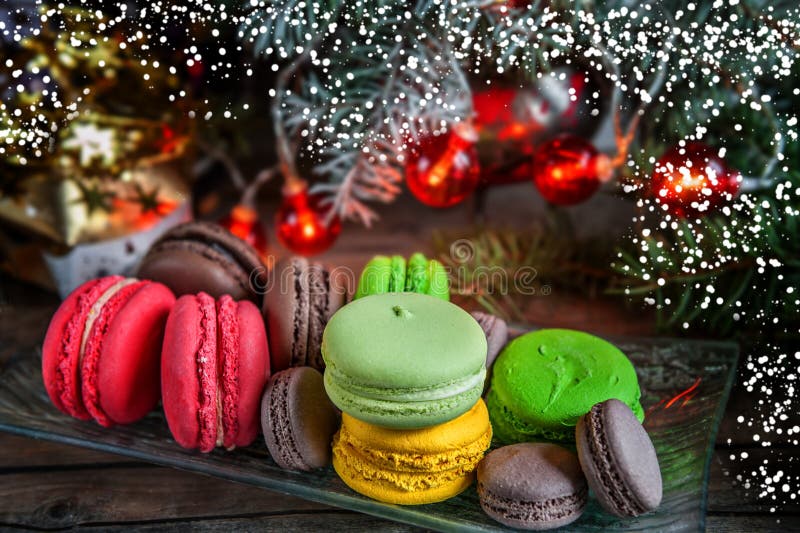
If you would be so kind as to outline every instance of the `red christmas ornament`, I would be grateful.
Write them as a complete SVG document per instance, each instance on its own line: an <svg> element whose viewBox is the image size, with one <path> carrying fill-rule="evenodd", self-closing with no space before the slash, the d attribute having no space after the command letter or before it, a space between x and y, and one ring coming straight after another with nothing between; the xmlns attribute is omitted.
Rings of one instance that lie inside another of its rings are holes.
<svg viewBox="0 0 800 533"><path fill-rule="evenodd" d="M577 59L568 65L560 65L531 83L504 85L502 80L473 92L474 126L479 136L477 144L482 181L491 185L528 181L533 173L532 156L538 144L562 134L570 134L584 138L591 138L608 115L613 87L595 70Z"/></svg>
<svg viewBox="0 0 800 533"><path fill-rule="evenodd" d="M268 249L266 233L256 211L247 205L237 204L231 210L229 214L219 221L220 225L227 229L232 233L254 247L264 261L266 261Z"/></svg>
<svg viewBox="0 0 800 533"><path fill-rule="evenodd" d="M444 208L453 206L461 202L474 191L478 184L480 173L474 133L469 126L461 126L438 136L430 135L423 138L408 151L405 170L407 186L414 196L423 203L431 207Z"/></svg>
<svg viewBox="0 0 800 533"><path fill-rule="evenodd" d="M309 195L306 186L300 187L285 187L283 201L276 214L276 226L278 239L287 248L293 252L305 256L309 256L321 253L329 248L335 241L341 231L341 219L335 215L329 216L330 206L321 205L322 196L315 194Z"/></svg>
<svg viewBox="0 0 800 533"><path fill-rule="evenodd" d="M582 138L570 135L565 135L556 138L537 148L533 158L533 181L544 198L551 204L563 206L572 205L582 202L592 196L598 189L601 183L611 177L612 168L609 158L603 154L599 154L592 144Z"/></svg>
<svg viewBox="0 0 800 533"><path fill-rule="evenodd" d="M656 164L651 181L652 192L656 200L667 207L668 211L677 216L683 217L694 216L699 217L709 213L725 202L730 201L739 190L742 178L738 171L731 169L712 147L699 142L691 142L683 146L675 146L664 154Z"/></svg>

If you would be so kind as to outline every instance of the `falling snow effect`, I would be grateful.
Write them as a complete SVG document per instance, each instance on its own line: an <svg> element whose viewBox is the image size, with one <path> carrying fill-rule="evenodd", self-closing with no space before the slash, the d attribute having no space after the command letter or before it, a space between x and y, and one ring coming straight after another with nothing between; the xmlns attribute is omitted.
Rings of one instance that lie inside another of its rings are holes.
<svg viewBox="0 0 800 533"><path fill-rule="evenodd" d="M781 330L781 317L800 313L800 289L785 278L787 258L774 254L774 241L785 237L776 229L797 223L800 182L789 178L784 149L798 140L796 108L779 108L759 83L796 77L800 38L798 8L785 8L779 16L769 1L674 2L674 9L661 9L658 3L609 1L602 18L591 11L592 1L551 2L552 8L491 1L393 1L251 0L238 8L211 1L188 0L175 5L169 2L107 3L81 22L95 31L81 30L70 35L69 44L102 72L105 60L92 56L100 40L140 59L143 81L202 66L213 80L246 80L259 68L276 73L279 85L264 96L272 99L277 132L299 147L282 157L310 161L319 180L313 191L327 195L341 216L368 224L377 217L367 203L392 201L400 191L404 154L409 142L471 118L471 90L509 72L530 79L541 77L548 65L579 59L600 72L614 88L614 110L623 126L639 126L679 145L712 139L723 158L738 140L749 140L755 132L747 117L758 116L770 132L747 159L743 191L720 209L728 223L712 228L715 218L679 218L655 200L643 194L657 156L646 144L623 157L621 174L638 178L624 181L623 192L640 197L632 242L640 256L620 259L617 267L644 282L645 302L669 318L684 304L660 292L676 282L691 292L699 312L678 326L688 330L724 316L734 328L745 323ZM3 58L0 82L5 88L0 105L0 154L26 166L46 154L65 122L50 120L51 110L66 110L66 122L81 120L82 105L91 95L91 86L70 95L54 83L50 73L33 61L22 64ZM769 446L771 436L784 433L798 439L798 427L786 427L786 413L798 411L795 394L800 354L771 347L748 361L741 374L747 388L760 396L763 419L738 420L762 446ZM45 7L10 0L0 7L0 39L8 47L37 36L44 25L61 24L63 3ZM704 272L734 270L744 263L754 265L756 277L743 283L772 280L760 301L743 301L734 293L719 294L717 284L699 280ZM766 463L740 482L777 506L796 497L800 483ZM169 48L174 34L191 25L202 25L221 38L217 50L202 50L190 43L174 52L172 65L150 60L151 50ZM82 127L81 158L94 158L108 140L101 133ZM223 117L234 122L247 103L232 101L224 104ZM210 120L214 113L205 105L185 111L191 119ZM720 121L725 121L732 146L712 133ZM254 52L249 64L229 59L244 48ZM177 107L187 96L178 88L166 96ZM24 93L42 93L38 105L25 105ZM779 390L765 386L765 377L778 378ZM744 16L753 17L756 23L741 25ZM658 237L666 232L675 237L670 242ZM223 35L238 35L238 42L224 39Z"/></svg>

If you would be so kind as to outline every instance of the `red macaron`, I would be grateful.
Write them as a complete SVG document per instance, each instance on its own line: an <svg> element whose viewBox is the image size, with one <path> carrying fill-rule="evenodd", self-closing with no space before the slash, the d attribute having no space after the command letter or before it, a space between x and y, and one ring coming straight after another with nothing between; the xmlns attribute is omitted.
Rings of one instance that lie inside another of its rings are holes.
<svg viewBox="0 0 800 533"><path fill-rule="evenodd" d="M202 292L196 295L184 295L178 299L167 321L162 353L162 401L167 422L174 438L183 447L210 453L217 445L230 449L239 446L246 446L253 442L258 434L261 394L270 374L269 355L266 333L259 309L249 301L235 301L226 294L217 300Z"/></svg>
<svg viewBox="0 0 800 533"><path fill-rule="evenodd" d="M141 418L155 406L160 396L159 366L164 326L176 297L163 284L118 276L108 276L87 282L76 289L65 299L51 320L42 349L42 370L44 385L54 405L63 412L81 420L93 419L103 426L131 423Z"/></svg>

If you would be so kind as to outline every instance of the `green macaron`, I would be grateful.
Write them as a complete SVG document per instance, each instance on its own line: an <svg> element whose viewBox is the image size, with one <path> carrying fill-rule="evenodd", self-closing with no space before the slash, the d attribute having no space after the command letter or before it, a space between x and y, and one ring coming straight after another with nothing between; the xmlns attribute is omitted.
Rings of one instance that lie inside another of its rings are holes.
<svg viewBox="0 0 800 533"><path fill-rule="evenodd" d="M449 280L444 266L437 260L427 258L421 253L414 253L407 261L401 256L375 256L367 264L362 271L354 298L358 299L368 295L401 292L411 292L431 295L449 301Z"/></svg>
<svg viewBox="0 0 800 533"><path fill-rule="evenodd" d="M578 420L596 404L615 397L630 407L640 421L645 417L639 401L641 392L633 365L623 352L607 341L586 333L563 329L543 329L523 335L510 342L495 361L487 402L496 439L501 442L510 443L543 439L567 442L574 441L575 426Z"/></svg>
<svg viewBox="0 0 800 533"><path fill-rule="evenodd" d="M478 323L466 312L457 306L438 298L416 293L387 293L363 297L341 308L329 321L323 335L322 352L326 365L324 380L327 393L336 406L359 420L381 426L401 429L418 428L444 423L468 411L481 396L485 374L486 339Z"/></svg>

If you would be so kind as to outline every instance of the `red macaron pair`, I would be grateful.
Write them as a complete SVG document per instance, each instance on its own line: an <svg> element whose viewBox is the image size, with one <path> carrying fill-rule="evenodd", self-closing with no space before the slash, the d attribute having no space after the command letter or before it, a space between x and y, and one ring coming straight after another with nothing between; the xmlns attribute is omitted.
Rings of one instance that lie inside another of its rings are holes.
<svg viewBox="0 0 800 533"><path fill-rule="evenodd" d="M178 299L167 321L162 354L162 368L163 406L167 421L174 438L182 446L208 452L220 445L228 449L251 444L257 436L260 428L260 398L270 374L269 354L264 324L259 309L249 301L236 302L229 296L225 295L216 300L204 292L197 295L184 295Z"/></svg>
<svg viewBox="0 0 800 533"><path fill-rule="evenodd" d="M249 445L258 435L260 397L270 373L269 354L265 330L259 309L248 301L237 302L227 295L216 300L204 293L183 296L176 301L171 291L160 283L116 276L110 276L86 282L66 298L51 320L43 347L43 381L53 404L65 413L83 420L93 419L104 426L134 422L151 410L161 397L169 427L176 441L184 447L210 451L217 445L228 448Z"/></svg>
<svg viewBox="0 0 800 533"><path fill-rule="evenodd" d="M174 294L162 284L117 276L108 276L85 283L72 292L63 302L51 320L43 345L42 373L45 387L54 405L63 412L81 420L93 419L103 426L131 423L141 418L155 406L160 397L160 356L165 323L175 301Z"/></svg>

